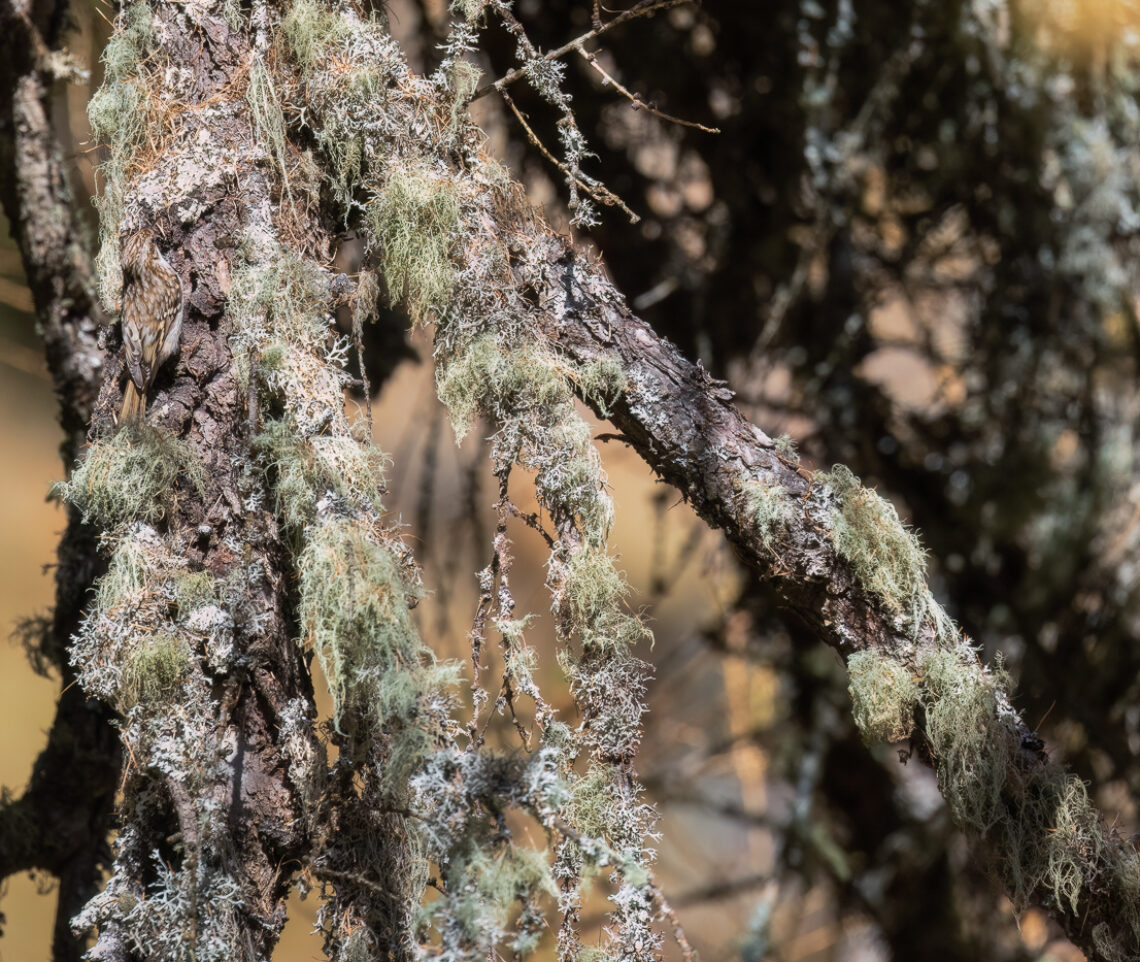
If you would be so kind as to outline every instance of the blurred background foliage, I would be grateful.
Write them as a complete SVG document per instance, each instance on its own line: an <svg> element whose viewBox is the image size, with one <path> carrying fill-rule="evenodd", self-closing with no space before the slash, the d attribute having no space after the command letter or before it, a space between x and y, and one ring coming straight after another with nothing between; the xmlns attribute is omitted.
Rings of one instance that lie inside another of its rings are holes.
<svg viewBox="0 0 1140 962"><path fill-rule="evenodd" d="M810 467L843 462L889 498L922 533L938 595L989 659L1001 653L1018 683L1018 705L1055 755L1086 779L1106 818L1133 831L1140 780L1140 596L1140 528L1137 256L1140 243L1140 11L1131 0L707 0L611 31L598 58L605 71L662 111L721 129L716 136L637 110L580 57L566 60L579 123L597 154L592 169L643 218L633 225L612 209L588 236L638 313L734 388L745 411L771 435L790 433ZM863 748L851 720L843 666L734 564L729 550L620 443L602 446L618 509L614 543L656 633L651 709L640 771L662 815L661 881L704 959L1079 959L1040 911L1015 916L951 826L929 773L894 747ZM394 458L387 507L404 524L433 595L417 610L426 639L443 654L462 655L477 595L474 572L487 563L494 493L478 431L458 449L433 392L430 341L394 312L368 334L376 441ZM64 518L42 495L60 472L51 396L13 246L0 248L0 405L3 560L0 618L9 625L50 602L50 579L40 576ZM3 784L18 791L44 736L54 693L13 648L4 652ZM77 0L73 49L92 66L91 87L60 88L80 194L91 196L95 160L82 105L100 78L97 55L109 32L103 2ZM566 223L559 177L493 95L474 104L490 142L556 222ZM10 880L0 954L11 961L46 958L52 904L32 883ZM392 0L380 9L418 67L432 69L446 28L446 0ZM590 29L593 0L517 0L516 12L533 41L551 49ZM518 536L514 581L519 604L543 611L543 543ZM296 903L277 960L319 958L310 903ZM493 79L514 66L514 39L492 27L478 65ZM555 116L519 84L512 94L539 136L556 145ZM540 680L556 708L571 710L548 640ZM358 251L346 235L336 266L351 273Z"/></svg>

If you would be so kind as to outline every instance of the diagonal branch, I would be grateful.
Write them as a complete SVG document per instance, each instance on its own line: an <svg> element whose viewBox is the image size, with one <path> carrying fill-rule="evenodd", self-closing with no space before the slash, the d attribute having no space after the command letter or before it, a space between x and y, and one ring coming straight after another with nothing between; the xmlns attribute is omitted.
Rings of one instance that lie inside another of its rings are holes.
<svg viewBox="0 0 1140 962"><path fill-rule="evenodd" d="M544 335L575 364L618 363L626 373L626 393L607 413L613 424L661 478L676 486L709 524L723 530L752 574L773 584L786 606L817 636L849 660L867 651L879 657L899 671L904 684L915 678L925 687L906 706L926 712L926 739L919 739L919 755L935 768L943 794L958 822L980 837L979 846L1016 901L1040 903L1057 918L1071 940L1095 959L1137 954L1140 944L1135 892L1140 890L1140 861L1132 844L1107 827L1088 801L1083 784L1049 760L1038 737L1011 708L1000 677L983 668L967 638L959 636L936 604L908 613L876 590L850 553L841 553L833 526L837 502L832 479L805 471L735 407L732 392L633 315L601 269L544 229L523 227L527 277L533 285L539 262L545 282L536 293L544 309L534 315ZM975 698L976 715L953 715L962 699ZM936 725L968 718L960 733ZM871 556L888 552L871 534ZM756 492L766 498L767 511L757 510ZM958 736L972 747L964 760ZM951 677L937 676L948 665ZM920 591L929 599L924 579Z"/></svg>

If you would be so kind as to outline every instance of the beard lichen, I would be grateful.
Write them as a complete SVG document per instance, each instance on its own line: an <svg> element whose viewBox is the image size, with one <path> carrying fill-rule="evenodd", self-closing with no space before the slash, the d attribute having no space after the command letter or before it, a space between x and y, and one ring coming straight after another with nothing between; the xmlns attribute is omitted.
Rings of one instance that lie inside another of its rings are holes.
<svg viewBox="0 0 1140 962"><path fill-rule="evenodd" d="M105 309L112 312L117 309L122 283L120 264L120 225L124 209L124 194L132 164L137 162L137 154L153 127L154 110L149 92L150 82L145 61L155 42L153 13L145 0L135 0L124 5L117 18L115 31L103 51L104 82L89 101L88 110L93 139L108 148L108 156L97 168L105 183L94 199L99 213L99 232L100 246L96 261L98 291Z"/></svg>
<svg viewBox="0 0 1140 962"><path fill-rule="evenodd" d="M167 516L182 494L202 497L206 475L195 451L190 445L146 424L135 426L94 442L68 481L56 483L52 493L77 508L86 522L108 529L116 525L138 521L154 523Z"/></svg>
<svg viewBox="0 0 1140 962"><path fill-rule="evenodd" d="M873 650L866 650L852 655L848 660L849 684L854 719L867 745L882 741L901 741L909 738L914 728L914 714L919 698L919 687L913 672L900 662Z"/></svg>
<svg viewBox="0 0 1140 962"><path fill-rule="evenodd" d="M1022 763L1020 738L1011 721L1004 693L1009 680L1000 667L992 671L983 667L968 648L932 648L918 651L917 673L902 662L876 651L857 652L848 660L854 716L866 741L897 740L913 736L917 719L930 748L940 791L957 825L988 840L988 862L1007 889L1018 911L1037 901L1078 918L1092 890L1111 901L1135 937L1140 937L1140 858L1130 844L1105 831L1082 780L1054 766ZM1102 929L1105 958L1124 958L1128 953Z"/></svg>
<svg viewBox="0 0 1140 962"><path fill-rule="evenodd" d="M443 800L458 793L462 809L486 812L483 820L430 818L425 850L439 861L447 889L429 910L431 952L455 961L485 957L499 946L530 950L538 906L550 880L537 857L486 834L490 814L514 805L537 817L551 837L560 914L559 957L568 961L578 955L582 872L611 865L612 925L604 939L612 957L647 958L661 943L652 925L661 915L648 873L654 855L646 845L656 815L641 799L632 768L639 740L647 667L628 652L650 632L625 603L626 585L605 547L614 512L589 426L575 409L575 392L608 411L626 388L626 373L612 361L575 366L536 332L533 289L542 287L548 264L530 264L525 238L511 240L497 226L504 216L522 224L534 223L518 190L479 148L479 135L455 106L463 102L475 74L458 63L471 34L456 26L439 70L429 81L412 74L381 24L344 15L344 30L306 0L298 0L285 22L286 39L295 50L310 109L306 119L325 160L329 187L359 227L392 302L405 304L414 321L436 321L437 388L460 438L482 417L494 424L491 458L503 492L499 508L507 522L506 480L515 466L533 473L537 501L556 525L547 578L562 647L560 658L578 702L583 724L571 733L536 693L523 637L527 618L517 618L504 571L486 571L489 623L501 625L506 659L517 669L507 680L534 696L541 737L532 759L543 758L545 776L564 786L562 803L551 809L508 777L492 781L496 802L478 793L498 764L475 742L460 764L450 750L429 754L412 780L421 809L452 812ZM592 825L600 838L572 823L590 795L610 816ZM367 98L345 79L366 72L373 82ZM502 923L511 903L522 906L512 937ZM593 758L589 779L574 772L581 753ZM324 580L312 578L313 591L331 592ZM501 563L509 543L503 539L494 548ZM346 625L329 634L358 632ZM405 132L415 130L413 151ZM565 805L578 788L576 806Z"/></svg>
<svg viewBox="0 0 1140 962"><path fill-rule="evenodd" d="M835 551L850 563L862 587L876 596L908 624L910 636L915 637L929 619L936 638L953 638L953 630L948 617L932 596L926 580L926 555L915 533L904 526L892 504L867 487L844 465L835 465L830 472L816 472L813 482L828 509L828 525Z"/></svg>

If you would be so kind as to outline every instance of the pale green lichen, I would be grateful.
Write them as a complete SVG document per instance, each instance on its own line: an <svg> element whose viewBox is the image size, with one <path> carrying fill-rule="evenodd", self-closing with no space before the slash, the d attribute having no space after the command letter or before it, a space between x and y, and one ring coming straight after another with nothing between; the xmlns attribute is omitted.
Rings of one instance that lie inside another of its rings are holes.
<svg viewBox="0 0 1140 962"><path fill-rule="evenodd" d="M956 821L981 833L988 831L1003 815L1001 796L1012 761L1012 747L1006 732L997 719L997 684L992 676L983 673L976 660L969 661L956 650L937 649L922 653L918 664L923 676L926 730L936 762L940 789Z"/></svg>
<svg viewBox="0 0 1140 962"><path fill-rule="evenodd" d="M922 673L921 700L940 789L956 822L990 839L991 857L1017 908L1023 908L1046 892L1059 908L1076 916L1090 886L1107 880L1111 896L1131 930L1140 937L1140 915L1135 898L1140 889L1140 861L1129 847L1113 846L1081 780L1053 766L1038 766L1025 773L1019 761L1019 738L1002 720L998 704L1008 680L1002 671L985 671L975 658L942 648L920 653L919 664Z"/></svg>
<svg viewBox="0 0 1140 962"><path fill-rule="evenodd" d="M287 419L270 421L254 440L253 450L273 480L272 489L277 513L292 530L300 530L315 519L318 501L331 494L356 511L379 513L383 511L384 478L389 460L380 449L369 443L361 443L349 436L317 436L305 440L299 435L296 425Z"/></svg>
<svg viewBox="0 0 1140 962"><path fill-rule="evenodd" d="M745 510L754 529L765 549L771 550L782 529L786 528L793 518L792 496L780 487L756 482L744 482L741 492Z"/></svg>
<svg viewBox="0 0 1140 962"><path fill-rule="evenodd" d="M218 599L218 583L212 574L206 571L186 572L175 577L174 582L179 612L187 612L199 607L215 603Z"/></svg>
<svg viewBox="0 0 1140 962"><path fill-rule="evenodd" d="M264 62L258 61L251 68L246 96L251 119L258 143L264 145L287 195L291 195L287 171L285 124L280 105L280 99L274 87L272 77Z"/></svg>
<svg viewBox="0 0 1140 962"><path fill-rule="evenodd" d="M326 5L315 0L295 0L281 23L282 32L289 45L297 62L307 74L325 62L325 53L330 45L350 40L352 36L352 26L346 19Z"/></svg>
<svg viewBox="0 0 1140 962"><path fill-rule="evenodd" d="M100 247L96 260L98 289L104 306L108 311L116 311L122 283L119 259L119 234L128 169L145 139L150 116L147 80L142 76L142 67L154 42L153 14L145 0L136 0L124 6L119 15L117 28L104 49L101 59L105 67L105 80L89 101L88 112L94 139L109 148L109 157L97 168L104 182L102 191L96 195L95 203L100 215L99 233Z"/></svg>
<svg viewBox="0 0 1140 962"><path fill-rule="evenodd" d="M912 672L896 660L872 650L854 653L848 660L849 686L854 718L866 743L871 744L881 741L901 741L910 737L914 727L914 715L920 696L918 682Z"/></svg>
<svg viewBox="0 0 1140 962"><path fill-rule="evenodd" d="M601 416L607 418L611 416L613 407L621 397L627 387L627 374L621 363L615 358L607 357L578 366L573 372L573 376L583 397L596 408Z"/></svg>
<svg viewBox="0 0 1140 962"><path fill-rule="evenodd" d="M458 440L463 440L479 413L504 421L523 412L544 411L543 420L548 421L568 416L572 398L565 373L553 355L533 345L522 346L516 350L505 348L493 335L487 334L473 341L458 357L439 369L437 376L438 395L448 410Z"/></svg>
<svg viewBox="0 0 1140 962"><path fill-rule="evenodd" d="M340 726L363 720L373 731L385 730L397 740L387 776L395 783L431 745L427 735L417 723L425 697L455 683L455 665L437 662L420 640L410 616L409 605L418 595L418 587L407 580L401 560L361 524L350 520L329 520L315 526L298 561L301 596L299 615L305 641L317 654L333 697L335 722Z"/></svg>
<svg viewBox="0 0 1140 962"><path fill-rule="evenodd" d="M54 486L53 492L79 510L87 522L107 528L123 522L142 521L153 523L162 519L173 509L180 492L188 491L204 497L205 474L194 450L190 445L146 425L120 431L92 445L70 479Z"/></svg>
<svg viewBox="0 0 1140 962"><path fill-rule="evenodd" d="M185 641L169 633L161 632L140 639L130 650L124 665L120 693L120 707L125 711L136 705L152 705L170 696L190 671L191 653Z"/></svg>
<svg viewBox="0 0 1140 962"><path fill-rule="evenodd" d="M558 610L566 619L571 629L580 637L584 650L588 652L624 652L639 642L652 640L652 634L640 619L624 609L624 600L629 591L627 582L611 558L601 549L585 548L575 553L568 561L559 594Z"/></svg>
<svg viewBox="0 0 1140 962"><path fill-rule="evenodd" d="M456 131L466 119L468 105L477 88L482 72L476 65L466 60L460 59L454 61L447 75L452 96L450 123L451 131Z"/></svg>
<svg viewBox="0 0 1140 962"><path fill-rule="evenodd" d="M798 464L800 460L799 454L797 450L794 442L790 435L784 434L774 439L774 443L775 449L780 456L793 463Z"/></svg>
<svg viewBox="0 0 1140 962"><path fill-rule="evenodd" d="M378 241L389 294L393 302L406 301L414 320L421 321L444 309L450 299L456 272L450 260L450 249L460 230L461 207L452 178L425 167L398 167L391 171L378 196L368 207L366 218L371 231Z"/></svg>
<svg viewBox="0 0 1140 962"><path fill-rule="evenodd" d="M859 581L865 589L878 597L896 614L909 619L911 632L917 634L928 617L933 623L936 636L945 636L950 630L950 621L931 596L926 580L926 563L925 552L914 533L904 526L892 504L861 484L858 478L844 465L835 465L830 472L817 472L814 484L824 487L832 499L829 521L833 543L838 554L850 562Z"/></svg>

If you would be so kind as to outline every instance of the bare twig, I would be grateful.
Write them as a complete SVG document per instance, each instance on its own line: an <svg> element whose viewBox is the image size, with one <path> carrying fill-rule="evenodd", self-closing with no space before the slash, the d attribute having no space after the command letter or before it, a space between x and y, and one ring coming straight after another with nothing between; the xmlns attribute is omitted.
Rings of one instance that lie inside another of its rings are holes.
<svg viewBox="0 0 1140 962"><path fill-rule="evenodd" d="M707 133L716 134L722 133L719 128L711 128L696 122L683 119L660 110L653 105L644 101L635 93L629 90L603 68L597 60L596 54L585 50L581 44L576 44L575 48L581 56L602 78L605 83L612 86L620 93L630 100L635 109L643 110L665 121L700 130Z"/></svg>
<svg viewBox="0 0 1140 962"><path fill-rule="evenodd" d="M637 4L608 23L597 25L592 30L544 55L542 59L547 60L557 59L584 43L602 35L630 20L687 3L692 0L641 0ZM506 86L512 84L525 75L526 70L525 66L512 70L500 79L477 90L471 98L472 102L479 99L493 91L503 92Z"/></svg>
<svg viewBox="0 0 1140 962"><path fill-rule="evenodd" d="M637 224L641 218L634 212L618 197L597 181L583 174L575 175L564 163L560 161L549 151L526 121L524 116L508 93L502 89L501 95L524 129L530 142L553 164L578 186L596 201L606 206L618 207L628 216L631 224Z"/></svg>

